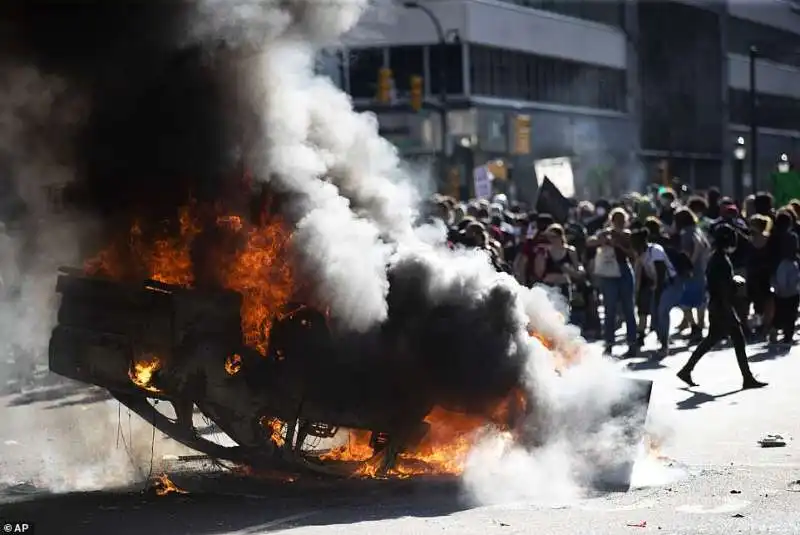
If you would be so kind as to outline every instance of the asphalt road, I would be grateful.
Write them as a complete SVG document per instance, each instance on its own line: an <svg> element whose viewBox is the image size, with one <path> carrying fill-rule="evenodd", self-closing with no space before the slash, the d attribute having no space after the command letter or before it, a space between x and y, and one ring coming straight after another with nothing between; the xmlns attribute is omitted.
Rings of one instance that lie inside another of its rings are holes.
<svg viewBox="0 0 800 535"><path fill-rule="evenodd" d="M440 478L396 481L329 481L302 479L291 483L249 479L218 472L196 472L173 469L173 480L190 494L158 497L135 481L147 476L152 453L154 474L160 470L159 461L166 454L180 455L187 452L134 420L130 421L98 392L74 385L56 384L0 397L0 520L35 522L38 534L125 534L172 535L251 534L285 532L300 535L331 533L404 535L449 532L466 535L495 533L600 534L655 532L666 534L731 533L800 533L800 478L800 453L793 436L800 435L799 349L784 354L753 345L749 349L753 371L770 386L756 391L740 391L741 382L731 349L710 354L695 371L696 388L686 390L673 374L689 355L682 351L659 362L645 358L619 363L630 374L655 380L650 417L651 427L662 441L662 459L643 458L634 472L634 489L626 493L598 493L573 499L559 497L552 480L530 480L530 492L495 506L475 506L458 480ZM762 448L756 442L766 434L781 434L786 440L786 447ZM99 486L117 487L99 492L65 491ZM131 469L131 457L143 469Z"/></svg>

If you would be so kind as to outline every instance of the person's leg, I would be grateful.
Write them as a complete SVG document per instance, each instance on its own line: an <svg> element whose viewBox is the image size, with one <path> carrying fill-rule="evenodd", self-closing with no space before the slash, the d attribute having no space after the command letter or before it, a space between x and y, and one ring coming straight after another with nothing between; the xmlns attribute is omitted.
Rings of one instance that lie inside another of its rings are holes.
<svg viewBox="0 0 800 535"><path fill-rule="evenodd" d="M692 372L701 358L726 336L726 326L718 321L714 316L710 316L709 321L709 329L708 333L698 345L695 349L687 362L684 366L677 374L678 377L690 386L697 386L693 381L691 375Z"/></svg>
<svg viewBox="0 0 800 535"><path fill-rule="evenodd" d="M793 338L796 328L797 319L800 306L800 295L798 295L787 298L787 305L786 324L785 322L786 329L784 333L784 343L793 344Z"/></svg>
<svg viewBox="0 0 800 535"><path fill-rule="evenodd" d="M586 315L587 330L593 333L597 338L601 338L601 325L599 315L599 304L598 289L593 285L584 290L586 291L585 296L587 304Z"/></svg>
<svg viewBox="0 0 800 535"><path fill-rule="evenodd" d="M636 347L637 337L637 327L634 303L635 282L632 270L624 270L620 280L620 306L626 326L626 340L630 351Z"/></svg>
<svg viewBox="0 0 800 535"><path fill-rule="evenodd" d="M773 325L776 331L778 330L782 331L784 343L791 343L792 338L795 330L795 325L797 317L797 296L784 297L774 296L774 320Z"/></svg>
<svg viewBox="0 0 800 535"><path fill-rule="evenodd" d="M670 314L671 310L679 303L683 290L683 284L680 279L676 279L663 290L657 306L658 314L658 336L659 340L662 345L662 350L666 350L669 346Z"/></svg>
<svg viewBox="0 0 800 535"><path fill-rule="evenodd" d="M603 298L604 310L604 330L603 334L607 353L613 347L615 336L616 319L618 307L619 278L600 278Z"/></svg>
<svg viewBox="0 0 800 535"><path fill-rule="evenodd" d="M763 303L762 330L768 337L768 341L773 342L777 340L776 328L774 324L776 318L775 307L775 297L769 285L765 285L763 289Z"/></svg>
<svg viewBox="0 0 800 535"><path fill-rule="evenodd" d="M786 315L787 311L786 306L786 298L775 295L773 303L774 311L774 321L772 322L772 326L776 332L780 330L784 330L786 322Z"/></svg>
<svg viewBox="0 0 800 535"><path fill-rule="evenodd" d="M706 326L706 319L707 311L705 293L705 287L704 292L703 304L696 309L697 317L697 323L699 331L702 333Z"/></svg>
<svg viewBox="0 0 800 535"><path fill-rule="evenodd" d="M746 352L746 343L741 322L732 316L730 320L731 324L729 327L729 335L733 344L738 366L743 379L743 389L758 388L767 385L755 379L749 367Z"/></svg>
<svg viewBox="0 0 800 535"><path fill-rule="evenodd" d="M695 275L685 282L683 294L681 300L681 304L687 308L691 327L690 342L698 342L702 337L701 314L697 312L697 320L695 320L693 313L704 304L705 292L704 275L702 278Z"/></svg>

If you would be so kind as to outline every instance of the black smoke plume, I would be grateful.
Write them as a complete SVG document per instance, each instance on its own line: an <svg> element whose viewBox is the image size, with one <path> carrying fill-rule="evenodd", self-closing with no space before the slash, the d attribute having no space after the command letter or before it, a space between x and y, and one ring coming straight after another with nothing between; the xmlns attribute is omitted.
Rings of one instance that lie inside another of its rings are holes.
<svg viewBox="0 0 800 535"><path fill-rule="evenodd" d="M158 221L173 215L176 207L186 202L190 195L201 201L224 197L241 170L236 168L234 128L237 106L234 87L228 83L233 53L222 45L192 42L187 37L194 8L192 3L168 1L133 2L23 0L4 2L0 10L0 47L3 64L23 65L65 81L70 91L79 94L84 103L75 130L69 137L59 136L58 125L40 122L25 133L31 136L51 135L50 152L72 154L76 181L68 190L68 201L107 220L127 225L133 213L145 221ZM14 86L13 71L2 83Z"/></svg>

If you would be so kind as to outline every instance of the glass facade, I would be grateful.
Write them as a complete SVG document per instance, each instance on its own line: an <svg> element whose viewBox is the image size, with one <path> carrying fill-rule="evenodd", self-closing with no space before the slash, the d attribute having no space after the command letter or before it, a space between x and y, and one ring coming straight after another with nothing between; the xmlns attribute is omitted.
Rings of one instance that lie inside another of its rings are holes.
<svg viewBox="0 0 800 535"><path fill-rule="evenodd" d="M483 96L585 107L618 111L626 111L626 74L624 70L615 69L510 50L484 46L472 45L470 49L470 73L472 94Z"/></svg>
<svg viewBox="0 0 800 535"><path fill-rule="evenodd" d="M450 44L443 46L401 46L385 48L381 47L353 49L349 50L349 72L350 94L355 98L374 98L377 91L378 72L384 65L384 53L388 58L388 66L393 70L394 86L400 98L409 93L411 77L417 75L425 77L425 55L428 55L429 79L427 83L431 94L435 95L439 93L442 79L440 66L444 65L444 78L448 95L459 95L464 93L463 66L462 48L460 44Z"/></svg>
<svg viewBox="0 0 800 535"><path fill-rule="evenodd" d="M724 56L719 16L711 11L674 2L645 2L638 5L638 23L641 38L638 49L639 85L641 96L641 144L644 149L693 153L718 154L723 150L722 132L726 106L723 100L725 83ZM675 34L675 28L680 28L680 34Z"/></svg>
<svg viewBox="0 0 800 535"><path fill-rule="evenodd" d="M728 51L735 54L748 55L751 46L758 46L766 56L776 62L800 67L800 34L793 33L742 19L731 17L728 22Z"/></svg>
<svg viewBox="0 0 800 535"><path fill-rule="evenodd" d="M757 99L757 124L764 127L791 130L800 130L800 100L791 98L774 95L758 94ZM750 109L749 91L745 90L729 89L730 122L737 124L749 124L751 116Z"/></svg>
<svg viewBox="0 0 800 535"><path fill-rule="evenodd" d="M618 27L624 27L624 2L620 0L586 0L582 1L560 0L500 0L517 5L551 12Z"/></svg>

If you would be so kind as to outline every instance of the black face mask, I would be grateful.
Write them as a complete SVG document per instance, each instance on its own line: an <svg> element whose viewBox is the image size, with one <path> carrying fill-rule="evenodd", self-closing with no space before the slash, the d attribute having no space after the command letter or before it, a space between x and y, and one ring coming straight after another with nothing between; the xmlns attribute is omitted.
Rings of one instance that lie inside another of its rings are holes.
<svg viewBox="0 0 800 535"><path fill-rule="evenodd" d="M462 244L467 247L477 247L479 242L477 238L473 236L464 236L462 240Z"/></svg>

